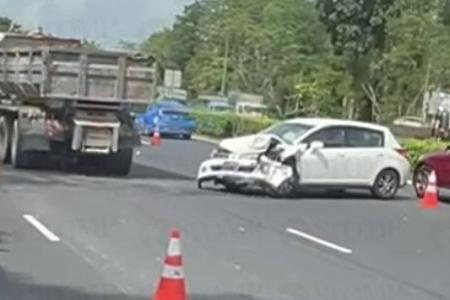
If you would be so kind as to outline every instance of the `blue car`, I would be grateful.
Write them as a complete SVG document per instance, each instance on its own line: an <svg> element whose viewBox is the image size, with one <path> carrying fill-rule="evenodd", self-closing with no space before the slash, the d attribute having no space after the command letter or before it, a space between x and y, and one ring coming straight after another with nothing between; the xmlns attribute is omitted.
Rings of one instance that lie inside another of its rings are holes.
<svg viewBox="0 0 450 300"><path fill-rule="evenodd" d="M184 105L174 101L162 101L148 107L146 112L136 117L135 121L135 125L137 129L141 134L150 135L154 133L157 125L159 127L159 131L161 135L181 136L186 139L190 139L192 135L197 129L197 122L190 116L189 109Z"/></svg>

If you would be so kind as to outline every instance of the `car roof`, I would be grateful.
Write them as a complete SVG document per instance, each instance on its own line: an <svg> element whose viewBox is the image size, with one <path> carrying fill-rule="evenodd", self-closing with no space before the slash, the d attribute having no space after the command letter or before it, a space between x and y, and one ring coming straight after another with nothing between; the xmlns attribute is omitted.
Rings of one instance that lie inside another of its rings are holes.
<svg viewBox="0 0 450 300"><path fill-rule="evenodd" d="M297 119L292 119L285 121L291 123L302 124L315 127L334 126L348 126L361 127L374 130L384 131L388 128L381 125L365 122L360 121L346 120L327 118L295 118Z"/></svg>

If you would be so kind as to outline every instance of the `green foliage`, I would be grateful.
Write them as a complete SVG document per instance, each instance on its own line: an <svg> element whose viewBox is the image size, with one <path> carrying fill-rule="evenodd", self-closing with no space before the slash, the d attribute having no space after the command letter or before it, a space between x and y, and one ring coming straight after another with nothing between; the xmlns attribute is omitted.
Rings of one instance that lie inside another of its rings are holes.
<svg viewBox="0 0 450 300"><path fill-rule="evenodd" d="M206 93L211 94L235 90L263 95L272 112L283 118L310 115L330 116L388 123L400 116L421 114L423 92L439 88L450 89L450 0L254 0L199 0L185 8L173 26L153 35L142 44L142 49L155 55L162 68L177 68L184 71L184 86L194 94Z"/></svg>
<svg viewBox="0 0 450 300"><path fill-rule="evenodd" d="M6 17L0 17L0 32L4 32L8 31L14 27L15 30L21 27L19 25L15 25L11 19ZM14 26L12 26L13 24Z"/></svg>
<svg viewBox="0 0 450 300"><path fill-rule="evenodd" d="M339 1L331 0L317 0L317 6L320 12L320 17L330 33L332 42L337 53L346 53L356 58L360 54L364 54L369 52L374 48L379 49L383 48L385 36L384 32L385 26L384 12L393 4L395 0L343 0Z"/></svg>
<svg viewBox="0 0 450 300"><path fill-rule="evenodd" d="M191 114L198 123L198 133L209 136L219 138L223 138L257 133L274 124L275 120L264 118L254 118L244 117L229 113L215 113L203 111L196 111Z"/></svg>
<svg viewBox="0 0 450 300"><path fill-rule="evenodd" d="M408 150L411 162L414 168L418 163L423 155L425 155L445 150L448 144L434 139L420 140L416 139L408 139L402 141L403 146Z"/></svg>
<svg viewBox="0 0 450 300"><path fill-rule="evenodd" d="M306 0L200 0L186 7L185 11L177 20L173 27L152 35L142 46L144 50L152 52L158 59L162 67L178 68L185 72L185 88L197 93L216 93L237 90L264 95L267 103L277 111L280 116L287 116L303 114L310 102L306 103L299 97L296 87L301 78L308 77L310 73L320 69L319 65L331 54L331 47L325 28L320 22L314 4Z"/></svg>

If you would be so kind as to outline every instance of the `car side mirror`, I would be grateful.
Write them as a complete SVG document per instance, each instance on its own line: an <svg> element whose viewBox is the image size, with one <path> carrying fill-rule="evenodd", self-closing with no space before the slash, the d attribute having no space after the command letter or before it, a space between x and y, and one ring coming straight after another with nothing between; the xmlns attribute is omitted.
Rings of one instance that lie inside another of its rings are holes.
<svg viewBox="0 0 450 300"><path fill-rule="evenodd" d="M324 143L320 141L314 141L310 143L309 148L310 150L314 152L315 151L322 149L325 147Z"/></svg>

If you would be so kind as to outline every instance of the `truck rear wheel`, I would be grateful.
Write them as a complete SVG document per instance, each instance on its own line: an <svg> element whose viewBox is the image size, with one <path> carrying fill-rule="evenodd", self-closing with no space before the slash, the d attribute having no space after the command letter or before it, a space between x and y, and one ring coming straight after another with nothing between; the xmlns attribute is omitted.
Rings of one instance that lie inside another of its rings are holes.
<svg viewBox="0 0 450 300"><path fill-rule="evenodd" d="M11 125L9 119L5 116L0 116L0 163L7 163L9 162L10 154L11 132Z"/></svg>
<svg viewBox="0 0 450 300"><path fill-rule="evenodd" d="M128 175L131 169L133 156L133 149L123 149L116 153L110 154L106 159L106 163L105 165L109 174L119 176L124 176Z"/></svg>
<svg viewBox="0 0 450 300"><path fill-rule="evenodd" d="M11 154L11 161L14 168L26 168L29 164L29 160L30 158L28 153L24 151L21 150L21 140L20 133L19 124L18 120L15 120L13 126L11 141L11 148L10 146Z"/></svg>

